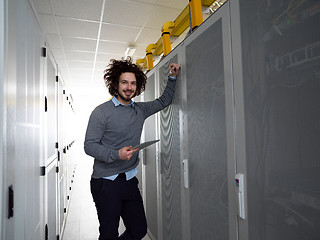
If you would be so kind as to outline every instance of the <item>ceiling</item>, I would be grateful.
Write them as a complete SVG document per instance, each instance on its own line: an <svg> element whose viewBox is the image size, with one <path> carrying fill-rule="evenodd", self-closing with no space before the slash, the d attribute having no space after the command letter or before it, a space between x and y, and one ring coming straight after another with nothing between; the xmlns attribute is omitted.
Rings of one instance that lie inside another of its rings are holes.
<svg viewBox="0 0 320 240"><path fill-rule="evenodd" d="M73 96L75 103L83 101L94 104L105 101L109 96L103 81L103 71L107 66L111 59L120 59L125 56L125 51L129 45L135 46L136 50L133 56L134 63L137 59L145 57L145 51L147 46L152 43L156 43L161 36L161 28L165 22L174 20L188 4L189 0L31 0L41 27L45 35L47 43L61 73L62 78L65 82L66 86Z"/></svg>

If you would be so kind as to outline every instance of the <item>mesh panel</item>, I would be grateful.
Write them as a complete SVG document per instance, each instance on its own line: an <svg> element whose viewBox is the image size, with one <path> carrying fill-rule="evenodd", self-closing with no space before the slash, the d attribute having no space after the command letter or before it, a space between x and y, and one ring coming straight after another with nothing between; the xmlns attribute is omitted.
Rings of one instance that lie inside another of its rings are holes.
<svg viewBox="0 0 320 240"><path fill-rule="evenodd" d="M180 156L180 131L179 116L180 82L178 78L174 98L172 104L165 109L161 111L160 116L161 159L162 197L162 215L163 239L171 240L177 240L181 239L181 201ZM167 81L167 77L169 73L169 66L170 62L177 62L178 60L176 55L172 59L162 66L159 70L160 88L160 92L164 91Z"/></svg>
<svg viewBox="0 0 320 240"><path fill-rule="evenodd" d="M320 65L319 61L320 53L320 20L319 1L305 1L296 8L291 5L291 1L287 0L281 3L273 0L271 5L265 8L255 1L248 1L240 5L242 37L242 58L244 82L245 126L246 158L248 186L248 207L249 239L279 240L286 239L295 240L306 239L310 240L319 239L320 233L320 173L320 93ZM291 14L280 15L287 12Z"/></svg>
<svg viewBox="0 0 320 240"><path fill-rule="evenodd" d="M191 239L228 239L229 230L228 225L227 166L226 132L225 103L224 76L222 34L222 22L220 19L200 35L186 47L187 96L188 140L190 179L190 229Z"/></svg>

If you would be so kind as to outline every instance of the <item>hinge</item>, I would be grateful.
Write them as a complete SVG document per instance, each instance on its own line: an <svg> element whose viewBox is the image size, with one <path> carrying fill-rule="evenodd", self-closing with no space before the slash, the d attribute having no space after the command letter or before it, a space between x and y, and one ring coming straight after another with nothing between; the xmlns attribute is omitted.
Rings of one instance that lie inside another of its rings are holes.
<svg viewBox="0 0 320 240"><path fill-rule="evenodd" d="M60 239L58 234L57 236L57 240L59 240Z"/></svg>
<svg viewBox="0 0 320 240"><path fill-rule="evenodd" d="M64 147L63 152L64 153L66 153L66 147Z"/></svg>
<svg viewBox="0 0 320 240"><path fill-rule="evenodd" d="M56 169L56 173L59 173L59 167L57 165Z"/></svg>
<svg viewBox="0 0 320 240"><path fill-rule="evenodd" d="M59 80L59 77L57 75L56 77L56 82L60 81Z"/></svg>
<svg viewBox="0 0 320 240"><path fill-rule="evenodd" d="M42 57L46 57L47 56L46 51L46 47L42 47L41 53Z"/></svg>
<svg viewBox="0 0 320 240"><path fill-rule="evenodd" d="M14 195L13 186L11 185L9 186L8 199L8 218L9 220L12 216L13 218L14 212Z"/></svg>
<svg viewBox="0 0 320 240"><path fill-rule="evenodd" d="M64 207L64 213L68 212L67 211L66 207L65 209Z"/></svg>
<svg viewBox="0 0 320 240"><path fill-rule="evenodd" d="M40 169L40 176L45 176L46 175L45 166L41 166Z"/></svg>
<svg viewBox="0 0 320 240"><path fill-rule="evenodd" d="M59 147L59 145L57 141L55 144L55 148L58 149Z"/></svg>
<svg viewBox="0 0 320 240"><path fill-rule="evenodd" d="M66 92L67 91L63 90L63 94L66 94Z"/></svg>
<svg viewBox="0 0 320 240"><path fill-rule="evenodd" d="M60 151L58 151L58 161L60 161Z"/></svg>
<svg viewBox="0 0 320 240"><path fill-rule="evenodd" d="M46 113L48 109L47 108L47 97L45 95L45 111Z"/></svg>

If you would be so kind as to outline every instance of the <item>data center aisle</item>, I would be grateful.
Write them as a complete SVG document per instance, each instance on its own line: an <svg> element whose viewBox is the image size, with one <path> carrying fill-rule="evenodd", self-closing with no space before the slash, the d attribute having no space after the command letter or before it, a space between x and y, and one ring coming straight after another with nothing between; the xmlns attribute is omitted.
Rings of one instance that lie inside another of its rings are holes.
<svg viewBox="0 0 320 240"><path fill-rule="evenodd" d="M77 159L72 186L71 197L69 209L67 217L66 222L64 233L61 240L98 240L98 227L99 225L93 200L90 191L90 178L92 170L93 159L84 154L82 147L83 146L79 146L79 141L75 145L76 151L78 154ZM122 222L120 222L119 233L123 233L124 229ZM147 236L142 239L145 240L149 240L151 239Z"/></svg>

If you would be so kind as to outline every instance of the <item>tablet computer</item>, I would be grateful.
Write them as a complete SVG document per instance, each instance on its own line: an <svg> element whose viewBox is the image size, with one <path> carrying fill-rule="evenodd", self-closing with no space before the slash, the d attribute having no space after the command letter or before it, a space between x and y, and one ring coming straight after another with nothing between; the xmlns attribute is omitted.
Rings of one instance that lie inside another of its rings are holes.
<svg viewBox="0 0 320 240"><path fill-rule="evenodd" d="M143 149L151 145L156 143L157 142L161 140L159 138L158 140L148 141L140 144L133 147L132 148L132 149L139 148L139 150Z"/></svg>

